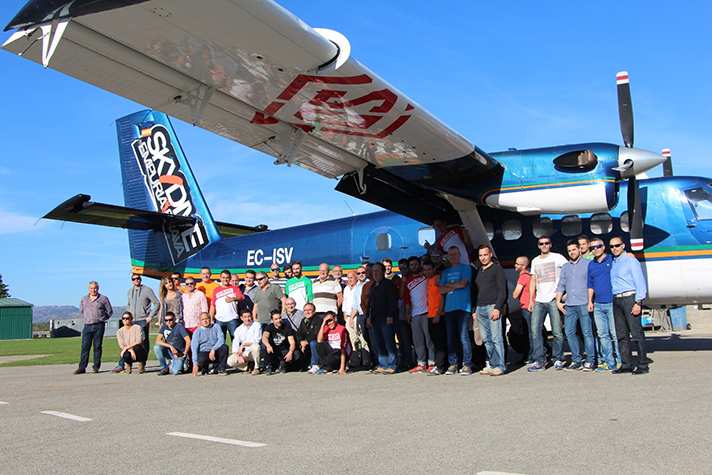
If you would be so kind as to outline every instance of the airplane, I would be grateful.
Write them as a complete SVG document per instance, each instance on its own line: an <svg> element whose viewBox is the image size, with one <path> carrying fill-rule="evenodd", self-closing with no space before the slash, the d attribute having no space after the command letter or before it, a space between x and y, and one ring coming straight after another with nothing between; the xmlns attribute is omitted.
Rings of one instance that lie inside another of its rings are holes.
<svg viewBox="0 0 712 475"><path fill-rule="evenodd" d="M627 72L617 76L621 129L625 145L588 143L486 153L353 58L349 41L336 31L312 28L273 1L236 0L197 3L190 0L30 0L5 28L17 29L3 45L3 49L248 146L276 158L275 164L296 165L338 181L337 190L425 224L444 214L450 223L463 223L475 245L489 242L481 215L488 209L531 215L604 212L615 208L624 188L631 217L631 248L644 250L642 209L636 176L666 160L662 155L633 148L633 117Z"/></svg>
<svg viewBox="0 0 712 475"><path fill-rule="evenodd" d="M358 267L364 261L376 262L387 256L394 260L425 254L424 241L434 242L436 235L432 227L394 212L386 211L270 231L265 225L250 227L214 221L168 117L161 112L144 110L116 120L125 203L125 207L96 203L87 195L77 195L58 206L43 218L128 229L132 268L133 272L159 278L176 271L197 277L202 266L209 266L216 274L223 269L242 275L249 269L268 271L273 263L284 265L300 259L306 275L314 275L322 262L341 265L346 270ZM643 265L648 284L647 308L658 308L712 302L712 284L706 276L712 263L712 178L666 176L640 180L645 250L637 254ZM565 253L565 242L582 234L601 237L606 242L614 236L630 237L630 211L619 205L608 211L584 214L527 216L520 213L483 207L480 211L488 241L497 250L512 290L516 282L516 273L511 267L518 255L535 255L539 236L549 236L554 244L553 250ZM626 193L627 183L621 183L621 192ZM512 300L509 308L519 308Z"/></svg>

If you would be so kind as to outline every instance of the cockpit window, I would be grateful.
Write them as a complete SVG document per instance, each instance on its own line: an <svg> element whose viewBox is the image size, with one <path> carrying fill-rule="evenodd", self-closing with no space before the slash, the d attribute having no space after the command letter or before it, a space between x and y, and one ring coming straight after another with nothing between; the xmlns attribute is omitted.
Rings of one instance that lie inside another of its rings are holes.
<svg viewBox="0 0 712 475"><path fill-rule="evenodd" d="M697 219L703 220L712 219L712 194L704 188L694 188L696 189L685 190L685 194L692 209Z"/></svg>

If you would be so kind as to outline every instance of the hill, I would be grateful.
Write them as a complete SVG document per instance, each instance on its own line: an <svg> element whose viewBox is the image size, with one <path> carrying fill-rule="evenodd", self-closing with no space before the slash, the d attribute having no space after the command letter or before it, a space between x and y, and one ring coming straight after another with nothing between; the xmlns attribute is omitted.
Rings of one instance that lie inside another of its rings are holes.
<svg viewBox="0 0 712 475"><path fill-rule="evenodd" d="M33 308L33 323L48 322L53 319L68 319L72 318L81 319L78 307L72 306L43 306L37 307L37 306ZM127 308L124 306L113 306L114 315L123 313Z"/></svg>

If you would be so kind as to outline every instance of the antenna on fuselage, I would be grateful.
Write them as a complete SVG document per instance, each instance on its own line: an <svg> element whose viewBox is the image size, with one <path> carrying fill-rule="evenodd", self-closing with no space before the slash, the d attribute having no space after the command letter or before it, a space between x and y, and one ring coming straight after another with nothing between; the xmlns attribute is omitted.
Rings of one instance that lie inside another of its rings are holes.
<svg viewBox="0 0 712 475"><path fill-rule="evenodd" d="M346 200L344 200L345 203L347 207L348 207L352 214L352 216L356 216L356 214L352 209Z"/></svg>

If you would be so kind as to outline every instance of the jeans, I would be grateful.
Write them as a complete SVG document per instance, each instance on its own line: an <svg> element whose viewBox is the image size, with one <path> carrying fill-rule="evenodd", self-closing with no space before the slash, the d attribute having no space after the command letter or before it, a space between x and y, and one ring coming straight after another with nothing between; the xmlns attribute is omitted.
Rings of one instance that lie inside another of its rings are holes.
<svg viewBox="0 0 712 475"><path fill-rule="evenodd" d="M565 325L566 335L572 355L572 362L581 363L582 359L577 332L577 321L580 322L584 340L584 345L586 353L586 363L595 364L595 346L592 331L591 317L588 312L586 304L574 306L566 306Z"/></svg>
<svg viewBox="0 0 712 475"><path fill-rule="evenodd" d="M94 360L93 367L98 370L101 366L102 348L103 338L105 327L105 323L101 322L99 323L84 325L82 332L81 354L78 370L86 370L88 364L90 351L93 343L94 355Z"/></svg>
<svg viewBox="0 0 712 475"><path fill-rule="evenodd" d="M535 302L531 320L532 324L530 328L530 332L533 342L533 357L536 363L543 366L545 362L544 344L541 332L541 327L547 313L549 314L553 337L553 347L552 356L555 361L563 361L564 357L563 352L563 335L559 310L555 299L548 302Z"/></svg>
<svg viewBox="0 0 712 475"><path fill-rule="evenodd" d="M183 363L185 358L185 354L181 357L174 357L170 349L170 348L157 344L152 348L162 369L168 368L167 359L171 360L171 374L176 375L181 374Z"/></svg>
<svg viewBox="0 0 712 475"><path fill-rule="evenodd" d="M388 326L386 317L373 317L371 321L370 335L376 352L379 366L385 369L391 369L395 371L397 368L397 350L395 342L395 322Z"/></svg>
<svg viewBox="0 0 712 475"><path fill-rule="evenodd" d="M459 338L462 347L463 361L463 366L472 367L472 349L468 332L468 321L471 317L469 312L462 310L454 310L444 314L447 332L448 359L450 366L457 366L457 338Z"/></svg>
<svg viewBox="0 0 712 475"><path fill-rule="evenodd" d="M430 335L428 327L428 315L427 314L415 315L412 316L411 328L413 337L414 345L417 357L417 364L423 366L427 364L431 365L435 365L435 348Z"/></svg>
<svg viewBox="0 0 712 475"><path fill-rule="evenodd" d="M309 342L308 346L310 353L310 366L317 365L319 364L318 354L316 350L318 344L318 340L313 340Z"/></svg>
<svg viewBox="0 0 712 475"><path fill-rule="evenodd" d="M533 340L531 328L531 312L525 308L521 308L521 312L522 316L526 323L529 343L529 351L525 359L528 361L533 361Z"/></svg>
<svg viewBox="0 0 712 475"><path fill-rule="evenodd" d="M196 359L200 371L209 371L210 366L219 371L226 371L227 358L229 353L228 345L224 344L215 351L215 360L211 361L209 357L210 351L199 351Z"/></svg>
<svg viewBox="0 0 712 475"><path fill-rule="evenodd" d="M399 344L399 348L401 355L401 365L409 368L412 367L414 360L413 342L411 326L408 324L407 320L397 320L394 322Z"/></svg>
<svg viewBox="0 0 712 475"><path fill-rule="evenodd" d="M612 341L614 341L617 348L617 340L615 340L615 326L610 327L610 322L613 318L613 303L594 303L594 319L599 340L602 359L607 364L610 369L616 369L616 361L613 355L613 346Z"/></svg>
<svg viewBox="0 0 712 475"><path fill-rule="evenodd" d="M476 315L482 338L486 349L489 362L491 368L498 368L504 372L506 368L503 335L503 316L500 312L500 318L496 320L492 320L490 314L496 305L493 304L489 305L476 307Z"/></svg>
<svg viewBox="0 0 712 475"><path fill-rule="evenodd" d="M226 322L223 322L216 320L216 322L221 328L224 338L226 338L226 333L229 332L231 339L231 343L233 340L235 331L238 326L238 319L233 319Z"/></svg>

